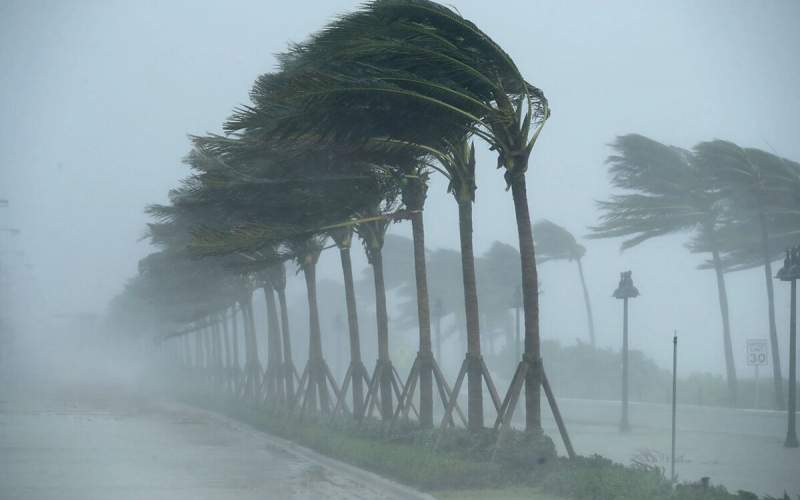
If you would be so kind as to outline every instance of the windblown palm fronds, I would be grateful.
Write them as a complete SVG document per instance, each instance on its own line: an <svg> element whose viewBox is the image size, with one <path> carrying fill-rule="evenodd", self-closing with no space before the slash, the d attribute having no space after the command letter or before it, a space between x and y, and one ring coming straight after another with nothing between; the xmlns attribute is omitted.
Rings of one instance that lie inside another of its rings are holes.
<svg viewBox="0 0 800 500"><path fill-rule="evenodd" d="M708 242L716 275L722 322L723 351L725 355L730 404L736 405L737 386L723 265L717 235L720 228L730 223L734 215L730 202L715 184L713 175L699 163L693 154L687 150L665 145L641 135L632 134L619 137L610 145L615 152L607 159L613 187L623 190L623 194L613 194L609 201L597 202L601 213L599 224L591 228L590 238L626 237L621 246L623 251L655 237L682 232L689 232L693 238Z"/></svg>

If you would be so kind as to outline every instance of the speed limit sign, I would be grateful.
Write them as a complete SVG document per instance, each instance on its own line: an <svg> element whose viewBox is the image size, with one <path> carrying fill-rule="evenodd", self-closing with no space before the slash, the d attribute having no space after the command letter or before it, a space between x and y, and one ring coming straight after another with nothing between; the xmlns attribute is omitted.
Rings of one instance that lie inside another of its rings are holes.
<svg viewBox="0 0 800 500"><path fill-rule="evenodd" d="M768 364L768 344L766 339L747 339L746 344L746 355L747 365L752 366L764 366Z"/></svg>

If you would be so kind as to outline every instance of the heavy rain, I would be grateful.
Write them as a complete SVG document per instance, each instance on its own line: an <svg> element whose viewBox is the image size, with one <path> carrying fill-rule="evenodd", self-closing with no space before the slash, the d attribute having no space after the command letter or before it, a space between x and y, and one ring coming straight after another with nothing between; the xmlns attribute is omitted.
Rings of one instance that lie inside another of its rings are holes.
<svg viewBox="0 0 800 500"><path fill-rule="evenodd" d="M694 2L466 0L356 0L139 2L120 0L0 0L0 499L277 499L800 500L797 388L796 282L800 277L800 2Z"/></svg>

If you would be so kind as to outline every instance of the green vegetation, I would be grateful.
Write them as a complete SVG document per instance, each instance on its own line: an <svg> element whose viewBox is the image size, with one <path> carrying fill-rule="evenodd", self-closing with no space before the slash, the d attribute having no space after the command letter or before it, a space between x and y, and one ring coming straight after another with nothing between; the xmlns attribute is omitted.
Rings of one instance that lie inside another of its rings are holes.
<svg viewBox="0 0 800 500"><path fill-rule="evenodd" d="M689 233L687 246L693 253L705 253L710 259L699 268L715 270L722 329L722 346L726 365L727 405L739 405L739 387L731 340L731 326L725 273L763 265L766 285L773 374L772 400L778 410L784 406L779 347L776 334L771 262L780 257L785 249L797 240L797 205L800 200L800 163L753 148L743 148L733 143L719 140L697 144L692 151L660 143L636 133L618 137L611 145L613 153L607 160L612 186L620 191L605 201L597 202L601 213L599 222L592 230L591 238L626 238L621 245L622 250L633 248L653 238L675 233Z"/></svg>
<svg viewBox="0 0 800 500"><path fill-rule="evenodd" d="M540 342L538 273L527 187L527 172L533 149L551 111L543 92L525 78L511 57L487 34L457 12L429 0L374 0L339 18L278 56L278 70L256 78L247 105L237 107L223 125L224 135L195 136L186 162L192 173L169 193L169 204L149 206L149 237L160 250L139 261L139 272L112 306L112 321L168 345L162 352L181 378L191 378L203 392L194 396L201 403L209 391L232 396L204 403L268 431L365 468L428 490L511 488L576 499L737 499L721 489L684 485L674 490L659 469L621 466L597 456L569 461L556 458L552 441L541 433L543 365L561 396L617 398L619 354L585 345L565 347ZM800 164L758 151L716 142L685 151L633 134L616 138L609 161L613 186L622 192L599 204L602 215L591 236L598 238L624 237L623 250L667 233L691 233L690 250L708 254L716 274L727 372L723 397L718 378L699 376L682 382L681 397L691 402L741 404L743 398L733 359L725 272L763 264L772 305L770 264L779 246L796 235ZM325 358L316 266L323 250L338 247L347 289L339 310L347 315L351 363L343 381L336 380ZM518 246L496 244L483 256L475 257L472 241L477 168L501 169L513 200ZM429 175L443 175L459 209L460 252L441 250L429 255L430 277L426 269L423 218ZM369 376L361 358L359 326L350 255L354 233L362 241L371 271L378 351L374 372ZM386 291L403 284L410 318L418 318L418 353L407 379L393 367ZM536 228L540 259L575 260L583 286L589 338L593 344L594 324L581 262L586 250L566 228L542 220ZM307 332L308 360L295 366L285 296L285 263L295 263L304 277L309 326L293 330ZM453 313L463 340L464 363L451 388L437 364L442 316ZM631 357L634 399L668 400L669 374L635 351ZM403 247L415 278L400 283L386 256L398 257L385 235L391 222L411 221L412 243ZM450 412L462 389L467 395L465 418L459 408L452 420L468 429L433 430L434 395ZM255 291L265 296L267 359L260 359L253 305ZM487 406L506 427L514 414L524 418L525 432L509 431L498 449L499 436L483 422ZM476 163L474 140L483 142L498 158L487 167ZM493 384L490 367L511 380L504 399ZM490 330L508 334L504 352L496 352ZM414 404L419 422L407 425L396 420ZM777 405L782 401L779 377L772 395ZM436 325L437 350L432 350L431 319ZM516 328L492 328L509 322L514 308ZM756 240L741 241L740 234L758 234ZM482 400L486 381L492 406ZM353 413L341 412L351 395ZM547 399L555 411L556 400L548 390ZM376 407L381 422L371 420ZM270 410L254 405L265 400Z"/></svg>
<svg viewBox="0 0 800 500"><path fill-rule="evenodd" d="M544 341L542 345L544 364L557 394L561 397L614 400L619 399L620 389L619 367L621 363L621 355L617 350L596 348L584 343L563 347L558 341ZM632 350L629 355L630 385L630 396L632 401L667 403L671 401L671 372L658 366L654 361L639 350ZM728 402L727 385L724 376L710 373L693 373L678 380L678 402L685 404L716 406L726 406ZM739 379L739 403L741 407L752 408L756 401L756 381L752 378ZM773 391L774 385L766 377L758 382L758 408L773 408L774 396ZM503 367L502 359L511 357L512 352L503 352L500 359L492 363Z"/></svg>
<svg viewBox="0 0 800 500"><path fill-rule="evenodd" d="M495 440L492 431L486 430L476 434L463 429L450 430L443 436L409 423L399 423L391 430L376 420L366 420L359 424L346 417L334 418L310 415L300 418L283 410L249 404L238 399L195 390L184 393L183 399L188 403L235 418L256 428L297 443L326 455L434 494L438 498L531 498L540 500L759 500L758 496L748 492L729 493L724 487L685 483L672 487L661 468L643 465L625 466L599 456L582 457L572 460L555 457L552 442L545 436L532 437L527 433L514 431L505 449L492 458Z"/></svg>

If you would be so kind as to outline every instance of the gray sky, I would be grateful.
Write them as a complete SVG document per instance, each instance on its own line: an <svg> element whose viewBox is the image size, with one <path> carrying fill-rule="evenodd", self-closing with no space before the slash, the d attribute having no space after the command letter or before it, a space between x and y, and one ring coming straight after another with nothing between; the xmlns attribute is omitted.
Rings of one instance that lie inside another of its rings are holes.
<svg viewBox="0 0 800 500"><path fill-rule="evenodd" d="M136 261L150 250L142 241L145 204L165 201L167 192L186 172L179 159L188 151L187 133L217 132L234 106L245 102L254 77L274 67L274 54L359 2L345 0L281 2L256 1L208 2L5 0L0 5L0 195L12 201L0 218L24 229L20 240L34 269L44 311L100 311L136 269ZM554 110L533 156L528 185L535 217L547 217L582 235L597 217L593 202L610 194L604 161L613 136L634 131L684 148L712 138L724 138L800 160L800 66L798 62L800 3L723 1L695 2L608 2L452 1L452 5L491 35L516 59L527 78L545 91ZM621 270L632 269L642 295L632 306L633 344L666 363L673 327L682 333L685 368L721 371L720 324L713 273L693 270L702 257L687 254L681 236L656 240L620 255L617 241L589 242L585 267L595 305L600 343L616 347L619 342L620 308L610 297ZM475 211L475 248L481 253L496 239L516 244L513 209L491 152L479 150L479 186ZM569 264L543 265L542 329L544 337L585 338L585 323L575 270ZM767 336L763 274L756 270L728 277L734 340L740 372L744 372L744 338ZM437 180L431 190L427 220L429 247L457 247L456 205ZM786 289L777 282L780 339L786 347Z"/></svg>

